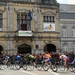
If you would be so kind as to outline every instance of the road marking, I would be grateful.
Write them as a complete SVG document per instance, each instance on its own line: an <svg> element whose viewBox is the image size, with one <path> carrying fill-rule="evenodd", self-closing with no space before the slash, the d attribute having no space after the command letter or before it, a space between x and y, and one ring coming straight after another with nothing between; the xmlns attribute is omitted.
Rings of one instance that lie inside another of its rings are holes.
<svg viewBox="0 0 75 75"><path fill-rule="evenodd" d="M50 70L48 70L49 72L55 75L61 75L57 73Z"/></svg>
<svg viewBox="0 0 75 75"><path fill-rule="evenodd" d="M27 71L22 71L22 72L32 75L38 75Z"/></svg>

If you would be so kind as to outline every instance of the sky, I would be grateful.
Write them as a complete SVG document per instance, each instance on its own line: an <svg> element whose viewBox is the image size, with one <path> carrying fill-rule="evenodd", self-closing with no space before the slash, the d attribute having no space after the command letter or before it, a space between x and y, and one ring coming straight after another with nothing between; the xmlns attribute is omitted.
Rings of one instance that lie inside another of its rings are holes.
<svg viewBox="0 0 75 75"><path fill-rule="evenodd" d="M75 6L75 0L57 0L58 3L63 4L74 4Z"/></svg>
<svg viewBox="0 0 75 75"><path fill-rule="evenodd" d="M68 4L68 0L57 0L58 3L63 4Z"/></svg>

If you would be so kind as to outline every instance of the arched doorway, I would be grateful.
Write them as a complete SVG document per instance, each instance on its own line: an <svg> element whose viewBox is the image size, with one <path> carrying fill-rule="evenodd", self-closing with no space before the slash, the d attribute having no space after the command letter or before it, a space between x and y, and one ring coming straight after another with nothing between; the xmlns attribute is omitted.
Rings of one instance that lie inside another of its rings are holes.
<svg viewBox="0 0 75 75"><path fill-rule="evenodd" d="M2 54L3 48L0 44L0 56Z"/></svg>
<svg viewBox="0 0 75 75"><path fill-rule="evenodd" d="M44 47L44 52L47 52L45 51L50 52L56 52L56 46L52 44L46 44Z"/></svg>
<svg viewBox="0 0 75 75"><path fill-rule="evenodd" d="M17 53L23 54L27 53L31 53L31 46L27 44L22 44L18 46L17 48L17 50L18 48Z"/></svg>

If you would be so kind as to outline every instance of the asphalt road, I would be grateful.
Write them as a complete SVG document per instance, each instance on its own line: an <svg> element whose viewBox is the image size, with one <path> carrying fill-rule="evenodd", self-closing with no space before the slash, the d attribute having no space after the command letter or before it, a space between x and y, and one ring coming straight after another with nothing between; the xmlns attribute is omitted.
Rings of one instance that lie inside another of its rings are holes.
<svg viewBox="0 0 75 75"><path fill-rule="evenodd" d="M62 71L58 70L57 72L53 72L52 70L47 71L43 71L42 69L42 71L38 71L36 68L32 71L28 69L29 70L23 70L22 68L19 70L12 70L8 68L7 69L1 70L0 71L0 75L75 75L75 73L68 71Z"/></svg>

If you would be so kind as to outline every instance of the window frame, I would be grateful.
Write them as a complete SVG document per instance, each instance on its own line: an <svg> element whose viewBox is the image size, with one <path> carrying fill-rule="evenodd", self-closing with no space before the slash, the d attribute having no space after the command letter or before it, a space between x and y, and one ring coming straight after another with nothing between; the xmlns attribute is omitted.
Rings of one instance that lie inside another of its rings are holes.
<svg viewBox="0 0 75 75"><path fill-rule="evenodd" d="M72 29L72 37L75 37L75 29Z"/></svg>
<svg viewBox="0 0 75 75"><path fill-rule="evenodd" d="M17 14L17 28L18 30L22 30L21 25L25 25L23 24L27 25L25 24L30 25L30 28L27 27L25 31L31 31L31 20L29 20L29 18L28 14L21 13L21 15L18 13ZM26 15L26 19L24 18ZM21 18L19 17L21 16Z"/></svg>
<svg viewBox="0 0 75 75"><path fill-rule="evenodd" d="M55 17L53 16L43 16L43 22L51 23L55 23Z"/></svg>
<svg viewBox="0 0 75 75"><path fill-rule="evenodd" d="M66 29L63 29L62 32L62 37L67 37L67 33Z"/></svg>
<svg viewBox="0 0 75 75"><path fill-rule="evenodd" d="M50 0L43 0L41 1L45 4L50 4Z"/></svg>
<svg viewBox="0 0 75 75"><path fill-rule="evenodd" d="M66 45L63 47L65 52L68 52L68 46Z"/></svg>

